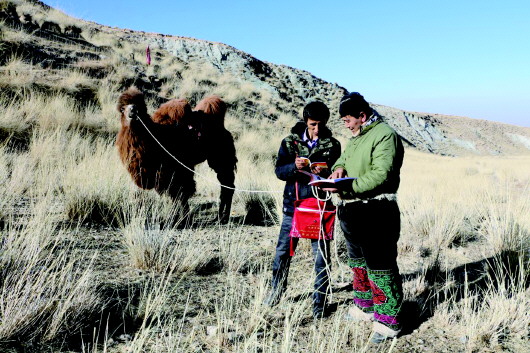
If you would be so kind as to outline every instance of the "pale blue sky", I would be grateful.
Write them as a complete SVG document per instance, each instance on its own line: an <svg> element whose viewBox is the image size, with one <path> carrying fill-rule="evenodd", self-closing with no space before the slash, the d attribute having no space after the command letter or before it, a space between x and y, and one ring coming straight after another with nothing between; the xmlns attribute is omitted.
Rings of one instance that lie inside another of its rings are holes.
<svg viewBox="0 0 530 353"><path fill-rule="evenodd" d="M293 0L246 1L96 0L45 0L44 2L73 16L106 25L137 30L182 36L224 43L235 47L265 61L287 65L308 71L325 80L336 83L351 91L361 92L368 101L412 111L456 115L504 122L530 127L530 1L526 0L461 0L431 1L427 0L377 1L360 0L340 1L307 1Z"/></svg>

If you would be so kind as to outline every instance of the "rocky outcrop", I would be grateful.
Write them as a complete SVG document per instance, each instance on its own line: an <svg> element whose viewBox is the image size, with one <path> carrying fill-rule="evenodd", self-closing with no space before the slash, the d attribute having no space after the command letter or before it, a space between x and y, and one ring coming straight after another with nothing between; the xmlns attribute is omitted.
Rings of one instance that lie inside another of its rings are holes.
<svg viewBox="0 0 530 353"><path fill-rule="evenodd" d="M270 92L273 97L290 105L294 114L299 114L300 109L309 99L320 98L329 105L334 115L338 114L337 108L341 97L346 93L346 89L318 78L306 71L262 61L246 53L225 44L187 38L134 32L127 33L127 40L145 43L168 51L184 61L200 60L209 62L221 72L227 72ZM445 155L486 154L494 155L501 154L522 154L530 153L530 129L498 123L467 118L411 112L372 103L374 108L400 135L407 145L423 151ZM340 121L330 123L335 129L339 129Z"/></svg>
<svg viewBox="0 0 530 353"><path fill-rule="evenodd" d="M98 33L102 32L114 37L119 43L130 42L141 44L174 56L187 65L194 63L207 63L220 73L234 77L235 81L252 85L258 92L265 92L270 99L267 103L275 107L278 112L299 116L302 107L311 99L321 99L330 107L332 116L337 117L340 98L346 93L346 89L334 83L330 83L316 77L307 71L263 61L251 55L226 44L196 39L113 28L79 20L80 27L70 25L63 28L51 22L44 21L39 24L27 14L18 14L15 6L5 1L0 8L0 19L9 25L29 29L34 35L61 42L76 45L81 49L94 51L94 56L104 56L103 52L111 49L96 46L83 38L82 26L86 32ZM446 155L481 154L530 154L530 128L526 128L486 121L466 118L406 111L373 103L374 108L400 135L406 144L419 150ZM120 84L134 84L143 89L149 89L156 100L160 92L161 81L156 77L147 76L139 67L132 67L138 75L128 78ZM267 106L257 110L256 102L249 100L237 103L242 106L243 112L274 120L278 117L273 115L266 116ZM341 132L341 119L331 119L329 124L333 130ZM49 67L61 67L60 55L57 60L53 60ZM31 1L48 11L48 7L37 0ZM39 61L43 63L43 50L34 52L39 55ZM68 59L76 57L74 52ZM23 48L19 51L27 52Z"/></svg>

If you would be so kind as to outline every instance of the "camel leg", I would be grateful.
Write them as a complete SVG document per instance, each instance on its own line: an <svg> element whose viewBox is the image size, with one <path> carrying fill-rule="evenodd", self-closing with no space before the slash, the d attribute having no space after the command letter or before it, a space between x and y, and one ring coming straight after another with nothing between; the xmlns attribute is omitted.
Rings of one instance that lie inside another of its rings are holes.
<svg viewBox="0 0 530 353"><path fill-rule="evenodd" d="M232 201L234 192L235 191L223 188L221 191L220 202L218 214L218 217L221 224L227 224L230 216Z"/></svg>
<svg viewBox="0 0 530 353"><path fill-rule="evenodd" d="M178 218L184 221L182 222L189 225L193 221L193 216L190 209L189 200L192 197L196 190L196 186L194 180L192 179L183 184L179 185L172 184L168 190L168 194L179 207L179 214Z"/></svg>
<svg viewBox="0 0 530 353"><path fill-rule="evenodd" d="M233 169L225 171L218 172L217 176L218 180L222 185L227 187L221 187L219 208L218 213L218 218L220 223L224 224L228 223L231 211L232 202L234 191L235 183L234 185L235 175Z"/></svg>

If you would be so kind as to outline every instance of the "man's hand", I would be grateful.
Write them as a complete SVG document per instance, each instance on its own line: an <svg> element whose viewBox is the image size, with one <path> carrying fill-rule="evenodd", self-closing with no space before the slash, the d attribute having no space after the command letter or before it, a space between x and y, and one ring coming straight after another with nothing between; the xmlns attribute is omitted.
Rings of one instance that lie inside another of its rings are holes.
<svg viewBox="0 0 530 353"><path fill-rule="evenodd" d="M302 169L308 165L309 164L309 160L306 158L300 157L296 157L295 161L295 165L298 170Z"/></svg>
<svg viewBox="0 0 530 353"><path fill-rule="evenodd" d="M330 179L343 178L347 176L345 169L341 168L337 168L330 176L328 179Z"/></svg>
<svg viewBox="0 0 530 353"><path fill-rule="evenodd" d="M312 173L317 174L317 175L321 173L320 172L324 169L322 167L318 166L312 168Z"/></svg>
<svg viewBox="0 0 530 353"><path fill-rule="evenodd" d="M346 177L347 173L346 172L343 168L337 168L329 177L328 179L333 179ZM322 188L322 190L333 193L335 193L339 192L339 189L335 188Z"/></svg>

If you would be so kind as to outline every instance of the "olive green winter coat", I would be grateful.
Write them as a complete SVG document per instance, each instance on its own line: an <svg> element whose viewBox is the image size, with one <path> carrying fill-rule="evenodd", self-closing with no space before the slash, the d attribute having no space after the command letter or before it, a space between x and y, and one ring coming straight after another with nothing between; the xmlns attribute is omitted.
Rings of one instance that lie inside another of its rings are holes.
<svg viewBox="0 0 530 353"><path fill-rule="evenodd" d="M387 194L396 193L398 189L400 181L400 169L402 165L404 154L404 149L400 138L394 130L381 120L376 120L375 122L365 127L358 136L353 137L349 140L343 153L333 166L333 171L340 167L345 169L348 177L356 177L351 186L341 192L341 198L346 199L360 198L365 199L375 197L382 194Z"/></svg>

